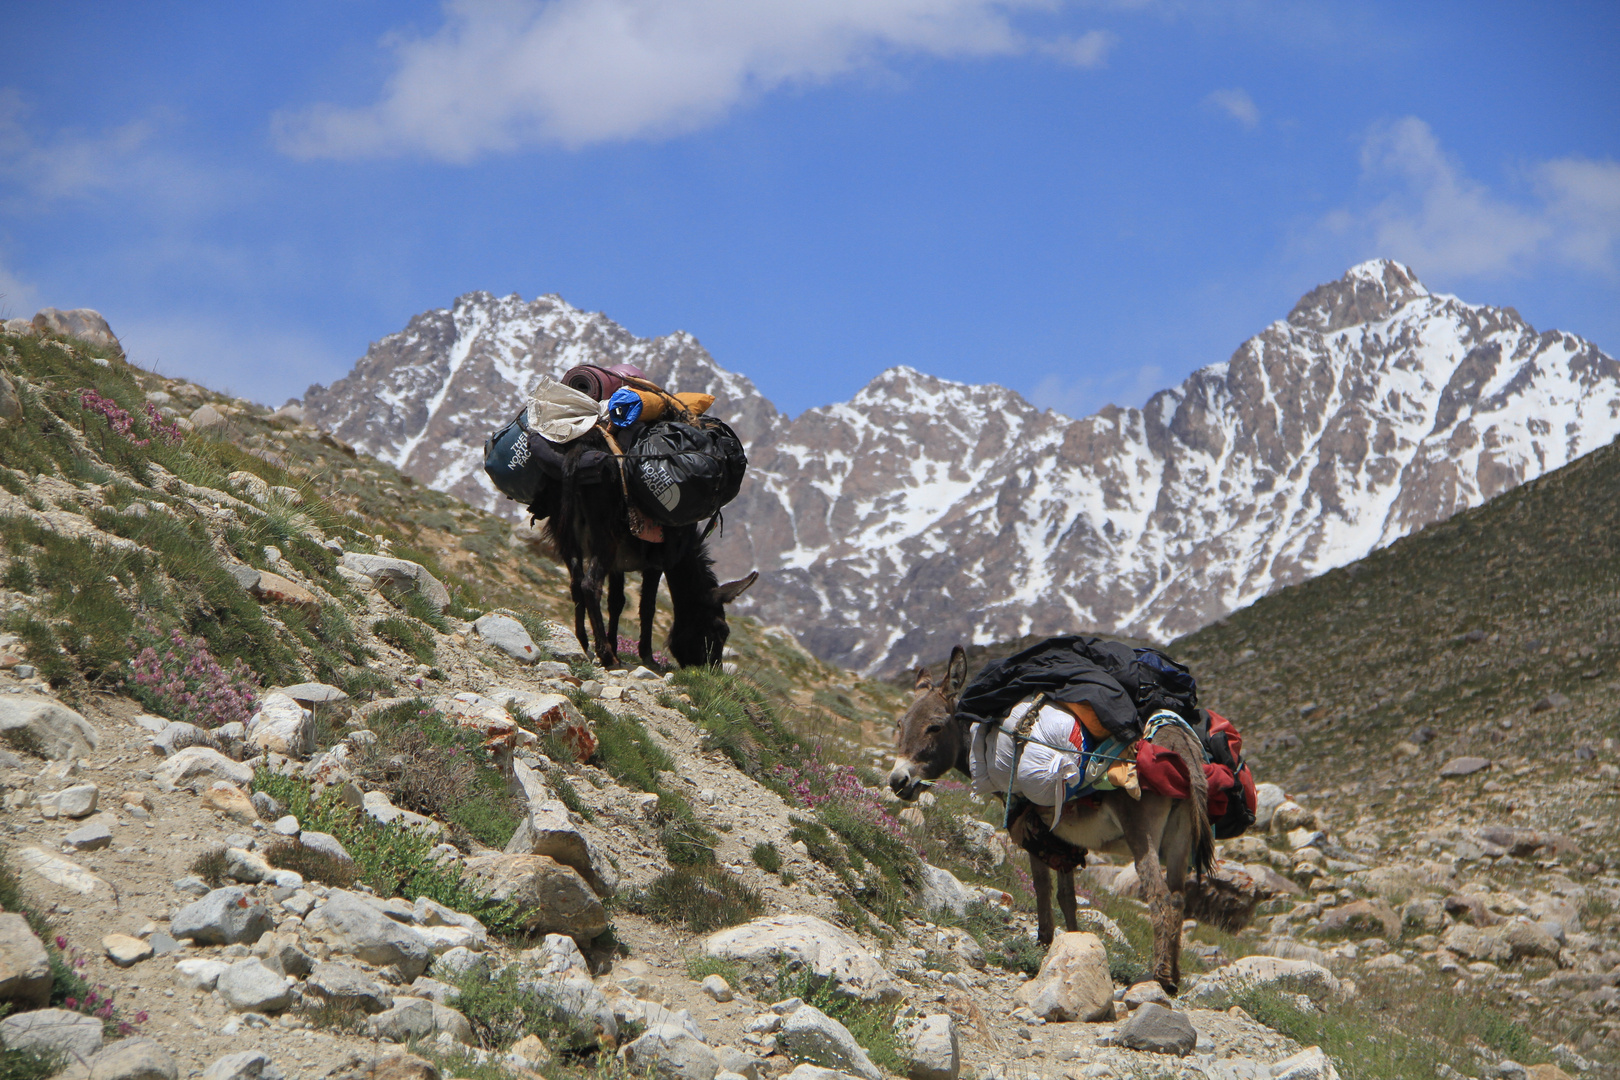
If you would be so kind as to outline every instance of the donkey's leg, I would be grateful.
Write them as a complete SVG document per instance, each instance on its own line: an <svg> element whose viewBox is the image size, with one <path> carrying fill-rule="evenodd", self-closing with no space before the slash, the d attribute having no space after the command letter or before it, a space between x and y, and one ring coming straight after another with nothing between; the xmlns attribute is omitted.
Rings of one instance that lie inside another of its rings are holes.
<svg viewBox="0 0 1620 1080"><path fill-rule="evenodd" d="M619 621L625 603L624 586L625 581L623 573L615 570L608 574L608 616L607 637L617 663L617 645L619 638Z"/></svg>
<svg viewBox="0 0 1620 1080"><path fill-rule="evenodd" d="M1177 932L1171 937L1171 979L1179 985L1179 958L1182 940L1181 927L1185 917L1185 883L1194 845L1192 809L1186 801L1177 801L1168 816L1160 850L1169 899Z"/></svg>
<svg viewBox="0 0 1620 1080"><path fill-rule="evenodd" d="M1177 992L1178 982L1174 975L1171 948L1179 941L1180 921L1172 907L1158 855L1170 806L1170 800L1157 796L1151 798L1145 795L1122 818L1126 842L1133 856L1140 883L1149 906L1154 935L1152 965L1153 976L1170 995Z"/></svg>
<svg viewBox="0 0 1620 1080"><path fill-rule="evenodd" d="M1054 921L1052 909L1051 884L1051 872L1048 866L1031 852L1029 856L1031 878L1037 906L1038 924L1037 942L1044 947L1050 945L1054 936Z"/></svg>
<svg viewBox="0 0 1620 1080"><path fill-rule="evenodd" d="M657 609L657 597L662 571L654 566L649 566L643 573L639 610L640 630L638 651L642 664L653 670L658 669L653 657L653 642L654 628Z"/></svg>
<svg viewBox="0 0 1620 1080"><path fill-rule="evenodd" d="M607 575L606 568L593 560L589 567L582 589L586 599L586 611L596 643L595 651L599 662L604 668L611 667L616 663L615 643L608 640L601 610L602 589Z"/></svg>
<svg viewBox="0 0 1620 1080"><path fill-rule="evenodd" d="M572 557L567 563L570 581L570 593L574 606L576 638L584 652L589 655L592 645L586 629L587 607L590 602L585 586L586 576L582 560Z"/></svg>
<svg viewBox="0 0 1620 1080"><path fill-rule="evenodd" d="M1070 932L1078 931L1077 906L1074 870L1066 870L1057 873L1057 900L1065 922L1066 929Z"/></svg>

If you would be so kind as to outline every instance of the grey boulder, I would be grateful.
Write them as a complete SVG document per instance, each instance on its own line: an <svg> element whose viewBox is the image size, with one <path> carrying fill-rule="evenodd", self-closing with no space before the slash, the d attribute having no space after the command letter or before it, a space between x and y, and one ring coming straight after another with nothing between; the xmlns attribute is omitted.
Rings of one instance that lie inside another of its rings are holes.
<svg viewBox="0 0 1620 1080"><path fill-rule="evenodd" d="M350 552L340 558L339 565L345 569L365 575L385 595L415 591L436 611L442 611L450 602L450 595L445 586L419 564L406 560L374 555Z"/></svg>
<svg viewBox="0 0 1620 1080"><path fill-rule="evenodd" d="M1138 1051L1184 1056L1196 1046L1197 1034L1191 1022L1185 1015L1153 1002L1148 1002L1139 1007L1115 1032L1114 1043Z"/></svg>
<svg viewBox="0 0 1620 1080"><path fill-rule="evenodd" d="M0 739L15 749L51 760L87 757L99 744L99 735L83 716L50 698L24 694L0 696Z"/></svg>
<svg viewBox="0 0 1620 1080"><path fill-rule="evenodd" d="M427 942L416 932L386 916L356 895L342 890L332 890L325 901L313 910L305 923L306 932L325 941L336 951L349 954L376 966L396 965L405 979L412 979L424 973L433 956Z"/></svg>
<svg viewBox="0 0 1620 1080"><path fill-rule="evenodd" d="M812 1006L802 1005L785 1016L776 1037L778 1044L793 1060L835 1069L870 1080L883 1080L883 1074L844 1025Z"/></svg>
<svg viewBox="0 0 1620 1080"><path fill-rule="evenodd" d="M489 612L473 622L474 629L481 639L508 656L522 663L534 663L542 659L542 652L532 639L525 627L517 620L509 616Z"/></svg>
<svg viewBox="0 0 1620 1080"><path fill-rule="evenodd" d="M225 1056L215 1060L202 1073L201 1080L275 1080L283 1075L268 1055L258 1050L249 1050Z"/></svg>
<svg viewBox="0 0 1620 1080"><path fill-rule="evenodd" d="M176 1080L179 1074L177 1064L167 1050L151 1039L138 1036L124 1039L106 1046L89 1061L89 1080Z"/></svg>
<svg viewBox="0 0 1620 1080"><path fill-rule="evenodd" d="M24 1009L46 1005L53 986L53 976L44 946L32 930L24 916L12 913L0 914L0 1001Z"/></svg>
<svg viewBox="0 0 1620 1080"><path fill-rule="evenodd" d="M41 1009L9 1015L0 1020L0 1044L7 1048L62 1053L74 1057L87 1058L103 1046L103 1026L100 1020L75 1011L60 1009Z"/></svg>
<svg viewBox="0 0 1620 1080"><path fill-rule="evenodd" d="M902 1054L907 1063L907 1074L910 1080L956 1080L960 1072L960 1049L954 1018L948 1014L935 1014L916 1019L904 1028L902 1034Z"/></svg>
<svg viewBox="0 0 1620 1080"><path fill-rule="evenodd" d="M822 919L810 915L784 914L762 918L714 933L704 940L704 949L708 956L735 961L755 970L766 969L772 976L783 962L802 965L819 979L830 980L835 994L867 1001L890 1001L901 996L902 988L876 958L847 933Z"/></svg>
<svg viewBox="0 0 1620 1080"><path fill-rule="evenodd" d="M715 1051L682 1026L666 1023L654 1025L619 1052L630 1070L665 1080L713 1080L719 1069L719 1058Z"/></svg>
<svg viewBox="0 0 1620 1080"><path fill-rule="evenodd" d="M213 890L201 899L179 910L171 920L170 933L177 939L188 938L200 945L222 945L255 942L274 927L270 915L264 906L253 900L248 892L240 887L232 886Z"/></svg>
<svg viewBox="0 0 1620 1080"><path fill-rule="evenodd" d="M288 978L271 970L256 957L242 960L233 964L217 977L216 989L233 1011L242 1012L274 1013L284 1010L292 1003L292 993Z"/></svg>
<svg viewBox="0 0 1620 1080"><path fill-rule="evenodd" d="M360 970L343 964L332 962L315 963L311 973L304 985L305 999L334 1006L342 1010L376 1014L393 1007L394 999L382 985Z"/></svg>

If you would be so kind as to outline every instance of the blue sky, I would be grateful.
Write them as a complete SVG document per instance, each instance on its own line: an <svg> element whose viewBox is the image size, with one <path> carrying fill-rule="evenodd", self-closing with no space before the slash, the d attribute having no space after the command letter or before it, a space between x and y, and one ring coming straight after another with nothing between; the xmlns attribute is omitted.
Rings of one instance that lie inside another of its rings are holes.
<svg viewBox="0 0 1620 1080"><path fill-rule="evenodd" d="M525 0L322 3L0 3L9 48L0 83L0 310L25 317L44 305L102 309L138 362L275 404L344 374L369 343L466 291L554 293L649 336L684 328L790 412L846 398L883 368L903 363L952 379L999 382L1071 415L1143 400L1283 316L1301 293L1373 255L1407 260L1430 287L1516 308L1537 327L1574 331L1620 353L1620 4L1064 2L1060 0Z"/></svg>

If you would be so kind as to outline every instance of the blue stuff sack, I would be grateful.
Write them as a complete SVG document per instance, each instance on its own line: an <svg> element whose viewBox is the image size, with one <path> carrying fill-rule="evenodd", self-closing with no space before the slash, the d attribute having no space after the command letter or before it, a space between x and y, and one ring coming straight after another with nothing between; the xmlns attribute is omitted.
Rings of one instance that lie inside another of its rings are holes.
<svg viewBox="0 0 1620 1080"><path fill-rule="evenodd" d="M608 403L608 420L615 427L627 427L633 424L640 418L643 408L643 400L633 389L621 388L613 392Z"/></svg>

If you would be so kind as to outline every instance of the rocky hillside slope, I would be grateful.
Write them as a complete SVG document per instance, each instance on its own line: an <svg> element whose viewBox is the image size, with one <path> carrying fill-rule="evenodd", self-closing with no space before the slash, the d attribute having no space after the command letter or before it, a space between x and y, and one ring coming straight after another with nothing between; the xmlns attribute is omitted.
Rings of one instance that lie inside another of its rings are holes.
<svg viewBox="0 0 1620 1080"><path fill-rule="evenodd" d="M1265 826L1225 847L1219 878L1240 903L1221 927L1188 927L1185 997L1173 1005L1142 978L1148 925L1129 870L1098 859L1079 931L1044 953L1033 943L1027 877L986 820L998 815L952 781L903 811L889 801L851 736L893 714L905 696L828 667L752 619L736 619L730 671L600 671L555 622L564 594L555 566L507 522L427 490L296 420L127 366L80 342L0 336L0 738L5 832L0 880L0 1067L6 1076L179 1077L571 1077L644 1074L695 1080L1089 1077L1561 1076L1610 1068L1606 1027L1571 1033L1546 1023L1612 1006L1617 889L1570 847L1497 833L1436 834L1422 850L1384 842L1374 813L1344 800L1301 801L1268 786ZM1557 868L1521 884L1515 865Z"/></svg>
<svg viewBox="0 0 1620 1080"><path fill-rule="evenodd" d="M1140 409L1109 408L1080 421L1036 409L1011 390L947 382L903 366L886 371L848 402L782 417L748 380L720 368L688 333L644 341L551 295L530 303L473 292L375 344L348 377L303 399L310 420L423 481L490 510L502 507L481 472L481 440L508 419L536 378L584 362L634 362L673 388L713 392L748 443L753 468L718 549L725 565L764 572L743 609L796 630L813 653L851 668L892 673L961 640L987 642L1081 627L1159 639L1186 633L1277 588L1313 576L1565 463L1620 434L1620 365L1585 340L1555 331L1538 333L1515 313L1429 292L1403 265L1375 260L1309 293L1280 321Z"/></svg>

